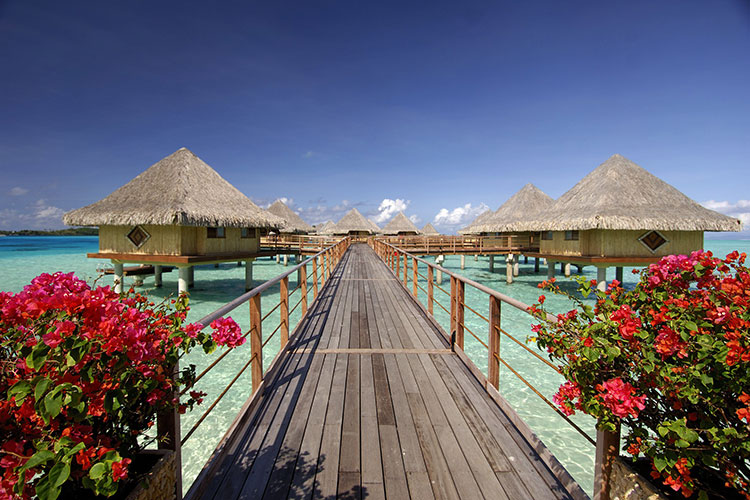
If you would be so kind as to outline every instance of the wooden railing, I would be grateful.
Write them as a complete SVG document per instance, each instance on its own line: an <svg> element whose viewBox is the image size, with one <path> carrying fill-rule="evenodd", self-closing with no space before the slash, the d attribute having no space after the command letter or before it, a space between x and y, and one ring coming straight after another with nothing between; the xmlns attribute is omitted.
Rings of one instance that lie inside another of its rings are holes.
<svg viewBox="0 0 750 500"><path fill-rule="evenodd" d="M336 242L283 273L235 299L198 321L204 329L213 321L227 315L241 305L248 303L250 311L250 327L243 336L250 337L250 353L249 358L238 372L182 439L181 437L179 412L175 411L159 416L157 420L157 435L160 448L175 451L177 463L177 479L176 496L178 500L182 498L181 464L180 449L201 425L246 370L250 367L251 379L251 396L256 396L263 384L264 374L273 368L290 339L290 315L301 306L301 317L297 324L301 325L308 310L308 296L312 292L312 303L317 299L319 292L329 279L351 242L351 238L339 238ZM267 370L263 370L263 349L277 332L280 337L279 351ZM279 302L263 314L261 303L262 294L278 284L280 288ZM263 338L263 321L276 311L280 311L278 324L271 334ZM231 351L227 349L195 378L197 383L215 368ZM296 288L289 290L289 275L299 271L299 282ZM290 299L299 289L299 298L290 310ZM181 396L190 389L184 389Z"/></svg>
<svg viewBox="0 0 750 500"><path fill-rule="evenodd" d="M435 316L435 306L441 309L450 317L449 341L453 350L473 373L502 409L509 403L500 395L500 365L502 364L596 449L595 455L594 500L609 500L609 479L612 463L619 450L619 434L597 431L596 440L590 436L558 408L501 356L500 347L503 336L520 346L527 354L550 369L560 373L557 367L501 326L501 309L503 304L513 307L529 314L529 306L515 299L414 255L382 238L374 238L369 241L370 245L412 296L416 302L424 308L440 327ZM488 369L485 376L464 351L465 336L468 333L487 350ZM487 296L487 310L483 313L467 305L465 299L467 285ZM487 335L482 338L468 326L465 317L467 311L486 322L488 326ZM450 277L450 289L446 290L435 282L436 273L441 273ZM446 308L436 296L436 291L449 298L449 304ZM420 302L419 290L425 294L426 304ZM558 319L555 315L548 314L547 321L553 322ZM514 422L523 429L528 428L524 422ZM426 270L426 275L419 272L420 267ZM420 285L420 277L427 287ZM532 441L536 437L531 433Z"/></svg>
<svg viewBox="0 0 750 500"><path fill-rule="evenodd" d="M538 250L538 241L535 247L532 243L529 234L506 234L508 235L488 236L388 236L377 237L379 241L387 242L405 251L419 255L430 254L454 254L458 253L473 254L516 252L527 250Z"/></svg>
<svg viewBox="0 0 750 500"><path fill-rule="evenodd" d="M270 235L261 237L260 246L262 250L273 250L279 252L287 251L291 253L314 253L330 246L336 242L341 240L342 236L302 235L280 234L278 235Z"/></svg>

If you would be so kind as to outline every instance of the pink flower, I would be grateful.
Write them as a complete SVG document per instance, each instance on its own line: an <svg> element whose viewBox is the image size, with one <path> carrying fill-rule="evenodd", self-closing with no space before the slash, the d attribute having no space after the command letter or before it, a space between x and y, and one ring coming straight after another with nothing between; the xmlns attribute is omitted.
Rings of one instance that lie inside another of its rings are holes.
<svg viewBox="0 0 750 500"><path fill-rule="evenodd" d="M563 413L569 416L575 413L575 408L581 409L580 401L581 393L580 387L574 382L570 381L567 381L561 385L557 393L553 396L553 400L560 408Z"/></svg>
<svg viewBox="0 0 750 500"><path fill-rule="evenodd" d="M631 384L624 382L619 378L613 378L596 387L600 391L604 405L612 411L615 416L622 418L629 416L637 417L640 411L645 408L645 395L639 396L634 396L635 389Z"/></svg>
<svg viewBox="0 0 750 500"><path fill-rule="evenodd" d="M223 346L225 345L231 348L239 346L245 343L246 340L243 336L239 326L232 318L229 317L225 318L220 318L215 320L210 324L211 328L215 330L212 334L213 340L219 345Z"/></svg>
<svg viewBox="0 0 750 500"><path fill-rule="evenodd" d="M204 327L199 323L192 323L183 327L182 330L191 338L196 338L198 334ZM211 326L213 327L213 322Z"/></svg>

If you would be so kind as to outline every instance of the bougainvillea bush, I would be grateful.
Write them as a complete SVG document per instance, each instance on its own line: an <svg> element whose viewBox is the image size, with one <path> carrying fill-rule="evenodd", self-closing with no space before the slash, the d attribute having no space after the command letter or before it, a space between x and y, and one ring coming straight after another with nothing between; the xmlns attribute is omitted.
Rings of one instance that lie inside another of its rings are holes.
<svg viewBox="0 0 750 500"><path fill-rule="evenodd" d="M147 432L153 425L158 412L178 408L181 412L198 403L205 394L193 391L181 403L175 396L183 388L190 388L195 377L194 365L174 370L180 358L196 345L211 353L218 344L233 347L244 342L240 329L232 319L218 320L211 325L212 333L204 332L199 324L184 324L188 308L187 296L157 304L131 291L121 296L108 287L93 288L72 274L41 274L17 294L0 291L0 499L37 497L43 500L55 500L63 488L69 491L87 489L104 496L112 496L128 476L131 459L148 443Z"/></svg>
<svg viewBox="0 0 750 500"><path fill-rule="evenodd" d="M533 327L538 345L547 350L551 358L559 363L566 381L555 396L555 401L567 415L579 410L597 418L599 429L613 431L621 424L624 441L623 450L636 457L651 459L653 479L688 497L707 498L725 487L749 499L750 464L750 272L745 265L745 254L732 253L722 260L702 251L686 256L669 256L641 271L639 283L631 290L625 290L614 280L606 292L594 291L595 282L577 278L583 298L596 293L596 305L590 305L579 296L571 296L578 308L556 317L544 311L544 296L531 308L538 318L547 320ZM540 286L556 293L564 293L551 279Z"/></svg>

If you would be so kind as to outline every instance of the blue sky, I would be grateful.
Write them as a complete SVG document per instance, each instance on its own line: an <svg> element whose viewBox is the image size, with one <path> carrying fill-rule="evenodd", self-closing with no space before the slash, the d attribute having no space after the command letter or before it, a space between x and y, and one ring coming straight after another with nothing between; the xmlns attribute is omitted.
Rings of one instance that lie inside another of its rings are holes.
<svg viewBox="0 0 750 500"><path fill-rule="evenodd" d="M382 223L400 207L420 225L430 221L446 232L466 224L485 207L495 209L528 181L556 198L615 152L624 155L698 201L750 223L750 4L747 0L588 2L354 2L350 1L204 2L129 1L125 2L0 1L0 229L61 227L60 214L102 198L155 162L185 145L260 205L284 196L309 223L338 218L352 206Z"/></svg>

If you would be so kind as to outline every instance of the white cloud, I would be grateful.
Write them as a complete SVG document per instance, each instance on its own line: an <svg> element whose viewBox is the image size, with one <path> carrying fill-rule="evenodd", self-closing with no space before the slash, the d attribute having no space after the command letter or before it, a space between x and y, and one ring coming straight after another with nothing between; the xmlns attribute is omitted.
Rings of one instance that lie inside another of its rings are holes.
<svg viewBox="0 0 750 500"><path fill-rule="evenodd" d="M28 189L20 187L14 187L9 191L9 195L14 196L21 196L26 194L30 191Z"/></svg>
<svg viewBox="0 0 750 500"><path fill-rule="evenodd" d="M750 213L746 209L750 208L750 200L741 200L743 199L733 202L726 200L719 200L721 201L711 200L700 203L705 207L711 209L738 219L742 222L744 231L750 230Z"/></svg>
<svg viewBox="0 0 750 500"><path fill-rule="evenodd" d="M47 221L51 223L59 224L65 211L57 207L51 206L46 204L45 200L41 199L34 204L34 217L37 221L42 222Z"/></svg>
<svg viewBox="0 0 750 500"><path fill-rule="evenodd" d="M449 229L457 229L468 224L480 214L489 209L489 206L484 203L474 206L470 203L455 208L451 210L443 208L436 214L433 220L434 225Z"/></svg>
<svg viewBox="0 0 750 500"><path fill-rule="evenodd" d="M48 205L45 200L41 199L23 210L11 209L11 208L0 210L0 226L4 229L56 229L64 227L62 221L62 217L65 211L55 206Z"/></svg>
<svg viewBox="0 0 750 500"><path fill-rule="evenodd" d="M415 214L412 215L408 217L411 222L416 225L418 225L421 221L420 217Z"/></svg>
<svg viewBox="0 0 750 500"><path fill-rule="evenodd" d="M311 150L306 152L302 155L302 158L307 159L314 158L312 157L317 156L317 153Z"/></svg>
<svg viewBox="0 0 750 500"><path fill-rule="evenodd" d="M307 222L311 224L318 224L330 220L336 222L348 211L355 207L360 207L365 204L362 202L353 203L348 200L343 200L332 207L320 203L310 206L298 208L297 213Z"/></svg>
<svg viewBox="0 0 750 500"><path fill-rule="evenodd" d="M378 208L378 215L374 216L375 223L381 224L387 221L400 211L404 211L410 203L410 200L395 199L395 200L386 198L382 200Z"/></svg>

